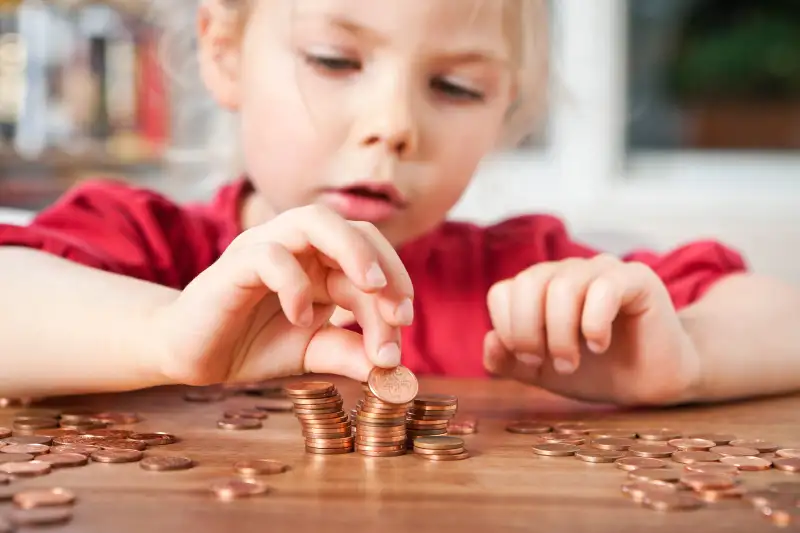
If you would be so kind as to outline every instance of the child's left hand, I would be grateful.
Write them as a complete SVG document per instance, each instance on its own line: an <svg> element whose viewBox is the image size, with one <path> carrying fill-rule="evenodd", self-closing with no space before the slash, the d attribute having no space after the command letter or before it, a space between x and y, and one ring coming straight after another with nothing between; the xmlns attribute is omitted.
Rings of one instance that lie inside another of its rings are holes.
<svg viewBox="0 0 800 533"><path fill-rule="evenodd" d="M572 259L535 265L513 278L498 283L489 291L488 304L494 329L485 337L484 358L486 367L492 373L537 385L557 393L584 400L631 404L662 404L687 400L699 372L699 357L691 340L684 330L664 284L650 268L640 263L624 263L613 257L602 255L591 259Z"/></svg>

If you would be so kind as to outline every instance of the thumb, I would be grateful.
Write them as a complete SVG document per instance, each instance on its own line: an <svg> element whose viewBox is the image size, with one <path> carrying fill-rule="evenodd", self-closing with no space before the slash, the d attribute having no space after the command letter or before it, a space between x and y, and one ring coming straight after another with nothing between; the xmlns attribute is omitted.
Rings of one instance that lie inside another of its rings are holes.
<svg viewBox="0 0 800 533"><path fill-rule="evenodd" d="M355 332L329 325L318 330L313 336L307 346L304 358L304 372L342 375L361 382L365 382L370 372L375 365L369 361L365 349L363 336Z"/></svg>

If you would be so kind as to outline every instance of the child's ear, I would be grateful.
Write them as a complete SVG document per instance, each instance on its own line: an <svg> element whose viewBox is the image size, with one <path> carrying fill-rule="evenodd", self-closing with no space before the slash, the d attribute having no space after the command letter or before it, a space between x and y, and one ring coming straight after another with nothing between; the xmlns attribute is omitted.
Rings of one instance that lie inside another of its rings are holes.
<svg viewBox="0 0 800 533"><path fill-rule="evenodd" d="M202 78L208 90L220 106L231 111L237 111L239 107L240 88L241 38L238 18L229 7L224 6L222 0L210 0L203 3L198 10L197 26L199 65Z"/></svg>

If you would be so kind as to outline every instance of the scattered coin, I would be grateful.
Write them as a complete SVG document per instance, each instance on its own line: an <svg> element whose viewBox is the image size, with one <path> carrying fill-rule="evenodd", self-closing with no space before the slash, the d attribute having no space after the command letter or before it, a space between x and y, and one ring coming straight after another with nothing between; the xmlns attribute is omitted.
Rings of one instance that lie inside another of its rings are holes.
<svg viewBox="0 0 800 533"><path fill-rule="evenodd" d="M780 449L775 452L778 457L785 458L800 458L800 449Z"/></svg>
<svg viewBox="0 0 800 533"><path fill-rule="evenodd" d="M552 427L549 425L533 421L517 421L509 424L505 428L507 432L522 434L542 434L552 432Z"/></svg>
<svg viewBox="0 0 800 533"><path fill-rule="evenodd" d="M674 452L679 451L675 448L668 445L644 444L630 446L628 450L632 455L636 456L652 458L666 458L671 456Z"/></svg>
<svg viewBox="0 0 800 533"><path fill-rule="evenodd" d="M705 490L718 490L729 489L735 486L736 481L734 476L722 474L685 473L680 478L680 482L698 491Z"/></svg>
<svg viewBox="0 0 800 533"><path fill-rule="evenodd" d="M270 412L288 412L292 410L294 404L290 399L282 398L276 398L272 399L264 399L260 400L258 405L255 408L259 410Z"/></svg>
<svg viewBox="0 0 800 533"><path fill-rule="evenodd" d="M636 438L637 434L633 431L621 429L595 429L589 432L589 437L592 439L628 439L632 440Z"/></svg>
<svg viewBox="0 0 800 533"><path fill-rule="evenodd" d="M717 446L726 445L730 443L731 441L736 440L736 436L731 434L715 433L706 433L704 434L696 434L690 435L686 438L695 439L706 440L714 442Z"/></svg>
<svg viewBox="0 0 800 533"><path fill-rule="evenodd" d="M0 427L0 439L4 439L11 436L12 434L12 430L8 428L4 427Z"/></svg>
<svg viewBox="0 0 800 533"><path fill-rule="evenodd" d="M236 499L265 494L269 491L269 487L257 480L249 479L234 478L225 480L216 481L211 484L210 489L221 501L231 501Z"/></svg>
<svg viewBox="0 0 800 533"><path fill-rule="evenodd" d="M48 463L50 464L52 468L63 468L83 466L88 463L88 457L85 455L74 453L51 453L40 456L37 460Z"/></svg>
<svg viewBox="0 0 800 533"><path fill-rule="evenodd" d="M672 460L679 463L688 464L704 462L712 462L719 461L724 458L719 454L708 451L680 451L672 454Z"/></svg>
<svg viewBox="0 0 800 533"><path fill-rule="evenodd" d="M2 463L27 462L33 460L35 456L28 454L23 454L19 453L13 454L9 453L7 454L3 454L0 459L2 459Z"/></svg>
<svg viewBox="0 0 800 533"><path fill-rule="evenodd" d="M35 461L6 463L0 464L0 473L8 474L17 477L34 477L49 474L51 470L51 465L47 462Z"/></svg>
<svg viewBox="0 0 800 533"><path fill-rule="evenodd" d="M681 471L670 469L663 468L665 469L637 469L629 472L628 477L633 480L654 483L677 483L681 477Z"/></svg>
<svg viewBox="0 0 800 533"><path fill-rule="evenodd" d="M761 439L740 439L731 441L729 445L739 447L752 448L756 449L760 453L774 452L779 449L779 446L769 441Z"/></svg>
<svg viewBox="0 0 800 533"><path fill-rule="evenodd" d="M53 438L45 436L37 436L15 435L15 436L4 439L4 442L9 445L17 444L18 445L39 444L48 445L53 442Z"/></svg>
<svg viewBox="0 0 800 533"><path fill-rule="evenodd" d="M545 443L543 444L537 444L532 447L534 452L539 455L552 456L568 456L573 455L581 449L575 445L556 443Z"/></svg>
<svg viewBox="0 0 800 533"><path fill-rule="evenodd" d="M52 488L50 489L32 489L24 490L15 494L13 498L13 503L18 507L22 509L31 509L43 507L54 507L70 505L74 502L76 498L75 494L68 490L61 488Z"/></svg>
<svg viewBox="0 0 800 533"><path fill-rule="evenodd" d="M800 458L778 458L773 461L773 465L776 469L789 472L800 472Z"/></svg>
<svg viewBox="0 0 800 533"><path fill-rule="evenodd" d="M575 456L582 461L593 463L612 463L626 456L625 452L610 450L604 450L598 449L596 450L580 450L575 452Z"/></svg>
<svg viewBox="0 0 800 533"><path fill-rule="evenodd" d="M194 465L194 461L188 457L176 456L148 456L140 461L139 465L142 469L150 471L173 471L186 470L192 468Z"/></svg>
<svg viewBox="0 0 800 533"><path fill-rule="evenodd" d="M235 463L234 468L240 475L247 476L274 475L286 472L290 469L286 464L273 460L261 459L263 460L246 460Z"/></svg>
<svg viewBox="0 0 800 533"><path fill-rule="evenodd" d="M51 507L49 508L21 509L14 509L9 512L8 517L11 522L18 526L46 526L62 524L69 522L73 516L71 508L59 507Z"/></svg>
<svg viewBox="0 0 800 533"><path fill-rule="evenodd" d="M739 470L748 471L754 471L771 469L772 461L757 457L722 457L720 460L721 463L736 466Z"/></svg>
<svg viewBox="0 0 800 533"><path fill-rule="evenodd" d="M246 408L242 408L240 409L236 409L225 411L224 418L249 418L253 419L262 420L267 419L269 415L265 411L253 408L252 409Z"/></svg>
<svg viewBox="0 0 800 533"><path fill-rule="evenodd" d="M249 418L223 418L217 422L217 426L221 429L228 430L253 430L262 428L263 424L260 420Z"/></svg>
<svg viewBox="0 0 800 533"><path fill-rule="evenodd" d="M177 438L173 435L161 432L154 432L150 433L133 433L130 435L130 439L143 442L150 446L155 446L168 445L177 442Z"/></svg>
<svg viewBox="0 0 800 533"><path fill-rule="evenodd" d="M36 456L48 453L50 449L49 446L41 444L11 444L0 449L0 461L4 460L2 454L28 454Z"/></svg>
<svg viewBox="0 0 800 533"><path fill-rule="evenodd" d="M699 463L687 464L685 467L685 471L694 473L709 474L719 474L736 475L739 473L739 469L732 465L725 464L714 462L701 462Z"/></svg>
<svg viewBox="0 0 800 533"><path fill-rule="evenodd" d="M667 441L681 437L681 432L667 428L662 428L658 429L649 429L638 431L638 435L641 440L648 441Z"/></svg>
<svg viewBox="0 0 800 533"><path fill-rule="evenodd" d="M716 446L716 442L705 439L696 439L681 438L668 441L668 444L682 451L704 451Z"/></svg>
<svg viewBox="0 0 800 533"><path fill-rule="evenodd" d="M639 469L652 469L665 468L668 463L662 460L654 458L636 457L623 457L615 461L616 466L622 470L631 471Z"/></svg>
<svg viewBox="0 0 800 533"><path fill-rule="evenodd" d="M93 461L103 463L123 463L136 462L142 459L143 453L137 450L123 449L102 449L92 453L90 457Z"/></svg>
<svg viewBox="0 0 800 533"><path fill-rule="evenodd" d="M723 456L755 456L759 454L758 450L754 448L739 447L735 446L721 445L723 446L716 446L710 449L709 451L719 454Z"/></svg>
<svg viewBox="0 0 800 533"><path fill-rule="evenodd" d="M623 451L628 450L631 446L635 446L637 441L633 439L629 438L602 437L592 440L591 445L596 448L603 450Z"/></svg>
<svg viewBox="0 0 800 533"><path fill-rule="evenodd" d="M453 418L448 423L447 430L447 434L452 435L468 435L477 433L478 429L478 422L477 418L471 417L465 417L461 418Z"/></svg>

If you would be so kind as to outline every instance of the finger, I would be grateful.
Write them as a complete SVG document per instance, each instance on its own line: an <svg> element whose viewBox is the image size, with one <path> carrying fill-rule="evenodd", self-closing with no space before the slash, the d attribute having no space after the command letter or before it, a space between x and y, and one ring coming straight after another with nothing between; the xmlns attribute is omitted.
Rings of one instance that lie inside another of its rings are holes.
<svg viewBox="0 0 800 533"><path fill-rule="evenodd" d="M342 375L361 382L367 381L368 375L374 366L366 355L363 336L348 330L331 326L321 328L311 339L306 349L304 361L304 372Z"/></svg>
<svg viewBox="0 0 800 533"><path fill-rule="evenodd" d="M511 327L514 351L544 357L547 353L546 310L545 306L548 284L558 270L558 265L554 263L543 263L515 277L514 288L511 294Z"/></svg>
<svg viewBox="0 0 800 533"><path fill-rule="evenodd" d="M602 275L590 283L586 296L581 323L581 330L589 349L596 353L604 353L612 343L612 326L621 306L622 296L618 286L608 277Z"/></svg>
<svg viewBox="0 0 800 533"><path fill-rule="evenodd" d="M286 211L268 223L248 230L238 237L231 246L244 246L258 242L278 242L295 255L311 248L315 249L334 261L361 290L371 292L379 290L387 286L389 282L386 274L381 267L379 253L367 239L344 219L329 209L316 205L312 205Z"/></svg>
<svg viewBox="0 0 800 533"><path fill-rule="evenodd" d="M550 280L547 290L545 308L548 353L553 357L553 366L559 374L573 374L577 369L580 363L580 324L586 292L594 273L586 263L584 268L572 268L561 272Z"/></svg>
<svg viewBox="0 0 800 533"><path fill-rule="evenodd" d="M530 358L524 354L514 354L506 349L495 331L490 331L484 338L484 367L491 373L503 377L511 378L528 383L534 383L538 381L543 359L535 356Z"/></svg>
<svg viewBox="0 0 800 533"><path fill-rule="evenodd" d="M487 295L487 303L491 321L495 332L498 338L502 343L506 350L514 350L511 326L511 292L513 289L513 279L508 279L497 283L490 288Z"/></svg>
<svg viewBox="0 0 800 533"><path fill-rule="evenodd" d="M405 266L393 246L373 224L362 222L349 222L357 228L379 253L379 260L382 268L387 275L389 282L381 292L381 297L378 301L379 310L386 320L397 325L409 326L413 321L414 314L413 299L414 293L413 284Z"/></svg>
<svg viewBox="0 0 800 533"><path fill-rule="evenodd" d="M378 366L382 367L391 368L399 365L401 357L400 348L400 330L392 324L388 323L378 311L378 300L376 295L365 293L358 288L343 274L337 271L332 271L327 280L328 291L335 304L352 312L363 331L363 342L365 346L368 359Z"/></svg>

